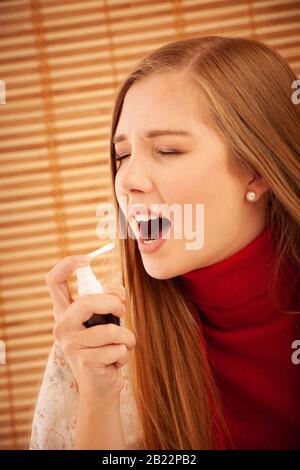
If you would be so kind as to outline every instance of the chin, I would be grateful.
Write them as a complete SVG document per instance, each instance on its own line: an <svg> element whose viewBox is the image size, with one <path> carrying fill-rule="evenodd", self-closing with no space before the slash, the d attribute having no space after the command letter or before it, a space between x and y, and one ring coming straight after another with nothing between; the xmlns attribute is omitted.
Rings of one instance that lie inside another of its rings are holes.
<svg viewBox="0 0 300 470"><path fill-rule="evenodd" d="M156 279L160 280L164 280L172 278L180 274L182 273L180 272L173 267L169 267L163 264L159 266L159 263L148 263L144 263L144 267L149 276Z"/></svg>

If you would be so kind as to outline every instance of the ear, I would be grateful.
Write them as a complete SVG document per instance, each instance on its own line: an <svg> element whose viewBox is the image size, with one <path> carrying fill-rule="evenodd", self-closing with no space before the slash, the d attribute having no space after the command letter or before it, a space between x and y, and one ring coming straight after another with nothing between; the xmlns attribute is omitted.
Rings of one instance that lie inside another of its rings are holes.
<svg viewBox="0 0 300 470"><path fill-rule="evenodd" d="M248 184L246 190L246 192L250 191L254 191L256 195L256 201L257 201L261 198L264 193L268 191L269 187L269 186L266 180L262 176L256 175Z"/></svg>

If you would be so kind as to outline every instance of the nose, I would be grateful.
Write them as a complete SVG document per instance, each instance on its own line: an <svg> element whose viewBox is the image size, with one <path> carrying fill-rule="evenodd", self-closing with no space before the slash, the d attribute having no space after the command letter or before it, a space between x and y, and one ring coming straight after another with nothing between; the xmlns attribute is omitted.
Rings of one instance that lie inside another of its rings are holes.
<svg viewBox="0 0 300 470"><path fill-rule="evenodd" d="M143 162L143 157L139 155L138 157L132 154L128 157L128 161L124 162L124 167L119 175L118 182L122 193L128 194L132 193L141 192L147 193L151 191L153 187L151 175L151 170L149 167L149 161L147 165L144 158ZM118 172L117 175L118 178Z"/></svg>

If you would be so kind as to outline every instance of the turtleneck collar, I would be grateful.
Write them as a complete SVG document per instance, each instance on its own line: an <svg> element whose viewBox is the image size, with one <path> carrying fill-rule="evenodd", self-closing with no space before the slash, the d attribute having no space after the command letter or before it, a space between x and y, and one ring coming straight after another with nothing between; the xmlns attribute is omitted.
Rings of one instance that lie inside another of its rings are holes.
<svg viewBox="0 0 300 470"><path fill-rule="evenodd" d="M270 316L274 314L274 309L270 308L271 299L270 294L270 283L276 256L272 242L272 235L269 228L265 227L257 237L237 252L225 259L212 265L194 270L179 276L185 290L201 311L200 316L204 322L223 330L234 329L238 327L251 326L251 322L255 324L271 320ZM279 297L285 305L279 304L288 309L290 291L283 281L280 288Z"/></svg>

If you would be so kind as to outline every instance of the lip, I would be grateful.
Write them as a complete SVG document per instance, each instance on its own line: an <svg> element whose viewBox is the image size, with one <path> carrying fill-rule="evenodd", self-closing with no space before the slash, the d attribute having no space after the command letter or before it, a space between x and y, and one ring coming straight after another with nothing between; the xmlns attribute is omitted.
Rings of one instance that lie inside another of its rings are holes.
<svg viewBox="0 0 300 470"><path fill-rule="evenodd" d="M156 241L150 244L145 244L141 238L138 238L138 246L141 252L145 254L149 254L154 252L158 250L166 241L166 239L160 238Z"/></svg>
<svg viewBox="0 0 300 470"><path fill-rule="evenodd" d="M136 229L135 232L136 237L138 245L139 248L142 253L148 254L152 253L156 251L165 243L168 238L164 238L170 231L171 230L171 226L161 234L161 236L154 242L150 244L148 244L144 243L144 239L142 237L141 239L141 234L139 225L135 222Z"/></svg>
<svg viewBox="0 0 300 470"><path fill-rule="evenodd" d="M154 211L143 204L134 204L129 207L128 212L128 219L130 220L134 219L135 221L135 216L138 214L146 215L151 216L166 218L171 222L165 210L162 210L158 212Z"/></svg>

